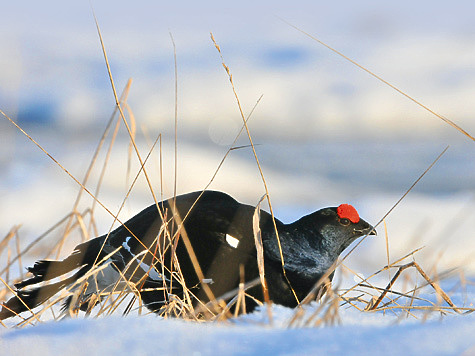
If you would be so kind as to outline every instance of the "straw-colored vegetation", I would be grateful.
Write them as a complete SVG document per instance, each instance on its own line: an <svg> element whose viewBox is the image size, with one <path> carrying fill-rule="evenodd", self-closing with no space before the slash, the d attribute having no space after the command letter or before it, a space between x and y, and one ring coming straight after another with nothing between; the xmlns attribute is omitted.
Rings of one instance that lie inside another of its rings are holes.
<svg viewBox="0 0 475 356"><path fill-rule="evenodd" d="M43 151L47 156L78 184L79 192L70 212L53 226L21 249L20 237L21 225L15 225L0 241L0 302L5 301L16 292L10 286L24 277L24 259L51 258L61 258L70 252L64 248L69 238L80 236L82 240L98 235L95 218L96 209L105 209L115 222L121 223L118 216L140 176L145 178L156 205L163 191L162 187L154 187L148 177L147 163L152 153L158 153L161 173L161 134L153 141L145 155L136 146L136 124L134 116L127 104L127 98L130 88L130 81L119 98L109 67L104 44L98 30L116 103L116 107L102 135L83 179L75 177L19 126L2 111L1 114ZM347 256L357 248L358 244L338 262L333 267L313 290L318 291L320 285L328 283L324 296L310 293L295 310L293 316L288 322L288 327L316 326L333 324L342 321L338 312L343 308L355 308L364 313L378 313L382 319L386 313L392 313L404 318L416 318L422 320L434 314L443 315L450 313L467 314L475 309L453 304L449 292L442 289L439 283L441 279L459 274L459 288L463 289L465 280L459 271L449 271L439 274L435 270L428 272L416 262L417 249L394 261L389 261L389 247L387 248L388 263L368 278L363 278L350 288L344 289L329 285L327 277L337 267L342 269L343 278L360 277L343 264ZM50 299L36 310L15 318L18 326L34 325L44 320L57 320L67 316L76 317L99 317L113 314L150 313L142 304L138 290L140 283L132 283L123 276L115 286L88 300L87 312L79 311L79 307L84 301L84 292L95 276L107 266L98 261L96 267L72 285ZM258 223L259 205L255 212L254 227L260 278L247 284L242 283L238 289L225 296L212 296L204 283L205 291L212 302L194 307L192 302L196 297L183 283L178 260L174 261L172 283L181 283L185 292L183 299L173 296L172 285L165 285L171 298L169 303L162 308L159 314L164 317L174 317L203 322L222 321L241 313L246 313L245 295L246 289L257 284L262 284L266 304L270 306L263 266L262 244ZM113 211L102 203L99 194L117 136L122 125L127 132L130 140L126 181L128 185L128 190L118 211ZM204 190L211 184L230 152L237 149L236 142L241 133L245 132L263 183L263 198L260 205L267 201L267 208L273 216L273 210L264 174L259 163L247 122L253 113L246 117L241 106L230 68L226 65L220 48L215 39L211 36L230 82L242 120L242 128L218 166ZM154 246L160 246L153 252L158 262L155 267L159 273L172 268L159 260L178 238L182 238L194 263L196 272L204 278L187 238L186 233L181 227L183 221L166 219L172 212L163 212L165 224L176 224L177 229L162 228ZM85 196L92 196L92 203L88 209L79 212L78 205ZM421 167L422 174L394 206L399 203L438 160L439 156L429 168ZM61 312L61 302L72 296L71 308ZM427 294L433 291L437 297L436 301L427 300L420 297L421 293ZM38 248L47 239L49 248L38 253ZM138 161L140 168L134 173L131 167L134 160ZM96 183L91 183L92 172L98 172ZM474 139L456 125L449 123L469 138ZM267 307L270 322L272 322L272 309ZM286 265L281 251L282 269ZM305 306L316 300L317 304L310 307ZM98 161L102 151L104 158L103 162ZM379 226L392 209L379 221ZM90 190L86 188L94 185L96 189ZM169 231L178 231L172 236ZM175 168L175 176L180 174ZM136 259L145 257L139 254ZM386 241L390 240L386 233Z"/></svg>

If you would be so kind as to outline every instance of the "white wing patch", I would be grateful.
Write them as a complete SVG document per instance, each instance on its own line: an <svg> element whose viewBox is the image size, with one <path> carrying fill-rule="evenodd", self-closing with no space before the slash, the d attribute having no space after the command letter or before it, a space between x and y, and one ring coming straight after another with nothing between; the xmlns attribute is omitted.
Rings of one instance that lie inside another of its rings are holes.
<svg viewBox="0 0 475 356"><path fill-rule="evenodd" d="M149 276L152 280L157 281L163 281L163 279L156 270L155 268L152 268L140 260L140 258L137 258L137 261L140 265L141 269L143 269L147 274L147 271ZM122 245L122 247L128 251L131 255L133 255L128 244L128 242L131 238L132 237L127 237Z"/></svg>
<svg viewBox="0 0 475 356"><path fill-rule="evenodd" d="M239 240L236 238L228 234L226 234L226 241L231 247L236 248L237 248L238 244L239 244Z"/></svg>
<svg viewBox="0 0 475 356"><path fill-rule="evenodd" d="M125 241L123 242L122 247L128 251L128 252L132 254L129 246L128 243L131 238L132 237L126 237Z"/></svg>

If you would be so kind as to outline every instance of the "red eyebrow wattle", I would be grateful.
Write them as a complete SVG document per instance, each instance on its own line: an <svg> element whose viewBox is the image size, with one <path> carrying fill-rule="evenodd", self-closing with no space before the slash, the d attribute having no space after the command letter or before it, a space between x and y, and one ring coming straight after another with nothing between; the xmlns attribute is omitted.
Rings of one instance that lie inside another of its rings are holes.
<svg viewBox="0 0 475 356"><path fill-rule="evenodd" d="M337 209L337 213L340 218L344 218L348 219L353 223L358 223L360 219L358 213L355 208L351 205L347 204L341 204Z"/></svg>

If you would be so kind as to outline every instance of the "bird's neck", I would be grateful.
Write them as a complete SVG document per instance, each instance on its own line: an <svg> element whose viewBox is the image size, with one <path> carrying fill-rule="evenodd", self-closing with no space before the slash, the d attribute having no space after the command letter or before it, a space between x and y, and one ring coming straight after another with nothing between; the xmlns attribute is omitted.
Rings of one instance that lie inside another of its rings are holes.
<svg viewBox="0 0 475 356"><path fill-rule="evenodd" d="M320 235L314 231L297 228L292 223L279 230L280 249L275 231L267 234L267 236L263 236L264 247L269 258L278 261L282 260L280 250L284 259L284 269L300 275L304 278L308 276L312 278L327 271L338 258L339 252L335 249L329 249L325 247Z"/></svg>

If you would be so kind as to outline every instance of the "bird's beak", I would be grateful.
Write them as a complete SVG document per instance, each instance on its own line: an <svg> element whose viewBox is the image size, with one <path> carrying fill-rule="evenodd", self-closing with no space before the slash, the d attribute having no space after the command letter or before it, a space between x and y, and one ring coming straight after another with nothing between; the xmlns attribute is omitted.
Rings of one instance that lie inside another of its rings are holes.
<svg viewBox="0 0 475 356"><path fill-rule="evenodd" d="M365 222L364 222L367 227L364 227L359 229L355 229L355 232L359 234L361 234L361 236L368 235L377 235L377 232L375 228L371 225Z"/></svg>
<svg viewBox="0 0 475 356"><path fill-rule="evenodd" d="M371 227L369 231L370 232L366 234L368 235L377 235L377 232L375 228L373 227Z"/></svg>

